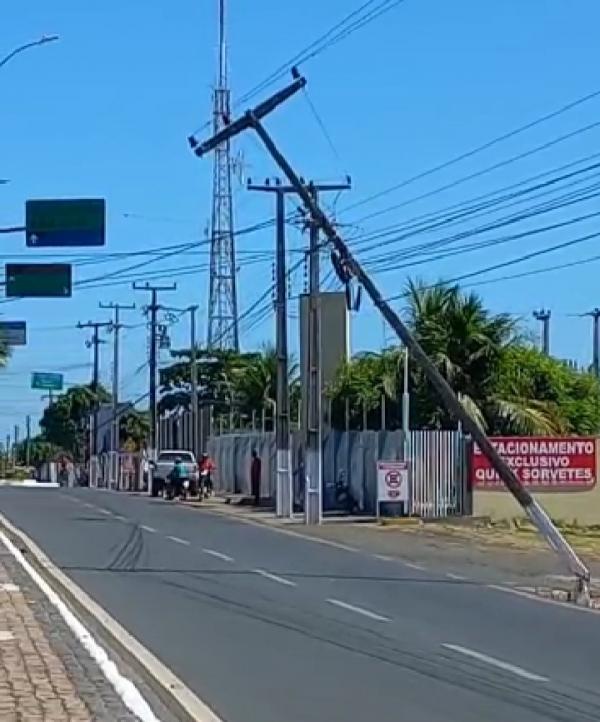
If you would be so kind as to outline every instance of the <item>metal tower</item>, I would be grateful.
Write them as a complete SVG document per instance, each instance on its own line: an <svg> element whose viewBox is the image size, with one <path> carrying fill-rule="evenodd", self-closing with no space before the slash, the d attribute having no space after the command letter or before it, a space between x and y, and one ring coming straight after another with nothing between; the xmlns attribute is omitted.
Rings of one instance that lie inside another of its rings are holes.
<svg viewBox="0 0 600 722"><path fill-rule="evenodd" d="M211 224L211 243L207 343L209 348L239 350L235 252L233 225L232 172L230 141L228 140L215 148L213 183L213 194ZM213 129L216 134L229 122L231 97L228 85L227 54L225 31L225 0L219 0L219 49L217 82L214 92Z"/></svg>

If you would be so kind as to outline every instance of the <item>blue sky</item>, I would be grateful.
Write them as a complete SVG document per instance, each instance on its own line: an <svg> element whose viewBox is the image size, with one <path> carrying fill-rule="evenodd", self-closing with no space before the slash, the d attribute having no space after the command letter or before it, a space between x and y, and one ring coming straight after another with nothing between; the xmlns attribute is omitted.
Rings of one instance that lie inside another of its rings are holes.
<svg viewBox="0 0 600 722"><path fill-rule="evenodd" d="M384 253L392 264L414 244L436 241L532 205L534 201L380 248L360 237L574 162L597 151L600 128L594 128L448 190L432 191L598 121L600 96L456 164L352 209L352 205L597 90L599 6L596 0L483 3L475 0L407 0L305 64L309 96L335 147L335 154L302 94L280 108L267 125L303 176L332 181L351 173L354 188L335 201L336 216L366 262ZM112 273L147 258L106 259L106 254L139 251L202 240L210 213L211 159L197 160L187 148L186 136L209 119L216 52L216 0L130 0L126 3L66 0L4 0L0 9L1 55L47 32L60 35L60 42L25 52L0 69L0 177L11 181L0 187L0 226L21 224L27 197L106 196L109 216L107 248L92 259L87 252L73 252L76 281ZM71 301L20 301L0 305L4 320L27 320L30 345L16 351L7 370L0 372L0 439L29 413L37 418L44 403L29 387L30 372L63 370L69 384L88 380L90 372L85 332L74 329L78 321L106 319L97 302L145 302L146 296L125 284L77 289ZM274 0L230 2L230 70L234 101L349 13L359 2L306 0L302 7ZM560 271L476 286L492 310L519 314L532 329L531 311L542 306L552 309L552 352L587 363L591 356L591 320L572 316L600 304L597 280L600 263L590 261ZM400 293L408 275L418 275L433 282L520 257L597 231L597 219L591 218L563 228L385 273L372 269L386 294ZM243 312L271 283L272 230L239 238L239 305ZM173 256L142 269L163 273L161 281L177 280L178 290L162 298L177 307L199 302L205 329L207 274L172 275L207 261L205 246L190 254ZM143 316L138 311L127 314L123 343L123 395L132 398L145 391L147 342ZM478 282L600 255L596 238L471 279ZM477 242L562 222L599 211L597 197L581 202L460 243ZM247 192L236 186L236 222L238 229L273 217L272 197ZM385 329L367 303L351 323L354 349L380 347ZM247 174L260 181L275 170L254 136L246 135L236 143ZM42 253L26 250L21 236L1 236L4 260L41 258ZM269 315L262 324L241 331L245 349L272 338L273 318ZM578 183L537 202L594 186L596 170L572 178ZM306 239L290 228L290 259L295 260ZM102 347L102 379L110 383L110 344ZM170 328L175 348L186 341L185 323ZM302 290L302 271L295 274L293 292ZM296 347L297 327L291 319L291 346Z"/></svg>

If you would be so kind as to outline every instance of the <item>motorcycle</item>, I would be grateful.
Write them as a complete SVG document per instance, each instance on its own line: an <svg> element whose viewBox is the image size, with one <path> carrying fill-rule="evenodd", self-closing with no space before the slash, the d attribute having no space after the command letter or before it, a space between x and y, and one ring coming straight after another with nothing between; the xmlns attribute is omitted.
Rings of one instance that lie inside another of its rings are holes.
<svg viewBox="0 0 600 722"><path fill-rule="evenodd" d="M345 472L341 470L338 479L336 480L334 489L336 506L337 508L345 511L350 514L354 514L360 512L360 505L352 492L350 484L346 479Z"/></svg>
<svg viewBox="0 0 600 722"><path fill-rule="evenodd" d="M207 469L200 471L199 496L206 499L212 494L213 490L213 485L211 477L211 472Z"/></svg>

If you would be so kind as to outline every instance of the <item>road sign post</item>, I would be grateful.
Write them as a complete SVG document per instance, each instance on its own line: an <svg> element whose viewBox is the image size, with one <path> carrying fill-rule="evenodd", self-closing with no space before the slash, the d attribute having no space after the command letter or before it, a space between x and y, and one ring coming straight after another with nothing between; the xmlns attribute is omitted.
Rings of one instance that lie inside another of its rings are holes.
<svg viewBox="0 0 600 722"><path fill-rule="evenodd" d="M407 460L401 461L389 461L377 460L377 517L380 517L380 505L383 503L402 503L406 514L408 506L409 490L409 465Z"/></svg>
<svg viewBox="0 0 600 722"><path fill-rule="evenodd" d="M8 346L21 346L26 345L27 341L26 332L26 321L4 321L0 323L0 342Z"/></svg>
<svg viewBox="0 0 600 722"><path fill-rule="evenodd" d="M70 264L6 264L6 297L51 298L71 297L72 293L72 270Z"/></svg>
<svg viewBox="0 0 600 722"><path fill-rule="evenodd" d="M63 375L58 373L38 372L32 373L31 388L35 389L51 391L62 391L63 387Z"/></svg>
<svg viewBox="0 0 600 722"><path fill-rule="evenodd" d="M89 247L105 245L105 199L59 199L57 200L30 200L26 202L26 243L28 247L40 248L47 247Z"/></svg>

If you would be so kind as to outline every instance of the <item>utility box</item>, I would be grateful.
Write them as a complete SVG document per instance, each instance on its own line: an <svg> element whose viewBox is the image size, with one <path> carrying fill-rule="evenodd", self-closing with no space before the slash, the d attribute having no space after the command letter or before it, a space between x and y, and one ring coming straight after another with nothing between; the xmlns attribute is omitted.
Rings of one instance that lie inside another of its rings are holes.
<svg viewBox="0 0 600 722"><path fill-rule="evenodd" d="M349 314L347 309L345 292L321 292L317 298L317 311L320 321L321 394L334 379L340 366L349 359ZM309 361L309 294L301 294L300 299L300 365L301 387L301 430L306 433L308 418L307 400L310 376ZM324 403L323 408L323 414L326 408Z"/></svg>

